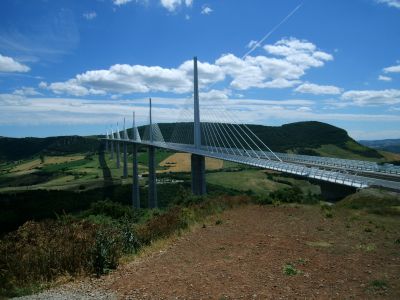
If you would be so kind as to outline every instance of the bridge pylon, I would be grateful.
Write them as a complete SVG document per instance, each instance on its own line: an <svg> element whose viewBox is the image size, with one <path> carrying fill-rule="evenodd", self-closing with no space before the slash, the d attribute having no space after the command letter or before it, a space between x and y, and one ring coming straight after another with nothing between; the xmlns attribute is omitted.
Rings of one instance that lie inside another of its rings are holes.
<svg viewBox="0 0 400 300"><path fill-rule="evenodd" d="M148 167L149 171L148 178L148 204L149 208L154 208L158 207L157 195L156 176L156 167L155 152L156 150L154 146L149 146L148 149ZM150 97L149 99L149 105L150 123L149 134L150 138L150 142L153 143L154 141L153 135L152 112L152 101Z"/></svg>
<svg viewBox="0 0 400 300"><path fill-rule="evenodd" d="M132 156L133 161L132 186L132 204L134 208L140 208L139 179L138 164L137 155L137 151L138 145L135 143L132 144L133 149ZM135 112L133 112L132 134L132 140L136 141L136 135L135 116Z"/></svg>
<svg viewBox="0 0 400 300"><path fill-rule="evenodd" d="M205 157L201 155L193 154L191 156L191 168L192 190L193 195L202 195L206 194L205 164ZM197 57L194 57L193 61L194 65L194 145L196 149L201 149L201 129L200 114L199 97L198 82L198 78Z"/></svg>
<svg viewBox="0 0 400 300"><path fill-rule="evenodd" d="M125 141L123 144L123 177L126 178L127 178L128 174L127 157L127 144ZM124 136L123 135L124 140L127 140L127 134L125 124L125 117L124 119L124 128L123 132Z"/></svg>

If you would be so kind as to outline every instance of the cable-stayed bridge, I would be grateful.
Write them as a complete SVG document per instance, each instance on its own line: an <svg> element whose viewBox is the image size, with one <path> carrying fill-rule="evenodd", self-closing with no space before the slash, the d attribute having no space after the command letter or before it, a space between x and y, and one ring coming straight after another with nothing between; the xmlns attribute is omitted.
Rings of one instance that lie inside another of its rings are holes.
<svg viewBox="0 0 400 300"><path fill-rule="evenodd" d="M201 106L201 117L198 87L197 59L194 57L194 101L184 104L179 118L168 133L161 131L157 123L153 122L151 98L149 101L149 123L141 134L135 124L135 116L134 112L131 135L129 137L125 122L122 132L118 129L107 132L104 139L106 143L106 150L111 151L111 159L116 155L117 167L120 167L120 143L123 147L123 169L124 177L127 177L127 144L133 144L133 185L132 198L134 207L139 207L139 187L137 157L137 146L148 146L149 158L149 207L157 207L155 148L161 148L179 152L191 153L191 160L192 190L194 194L201 195L206 193L205 168L205 157L209 157L266 169L274 170L304 177L357 188L380 187L400 191L400 167L389 164L379 164L374 162L282 153L273 152L248 126L237 121L231 112L221 108L214 102L210 104Z"/></svg>

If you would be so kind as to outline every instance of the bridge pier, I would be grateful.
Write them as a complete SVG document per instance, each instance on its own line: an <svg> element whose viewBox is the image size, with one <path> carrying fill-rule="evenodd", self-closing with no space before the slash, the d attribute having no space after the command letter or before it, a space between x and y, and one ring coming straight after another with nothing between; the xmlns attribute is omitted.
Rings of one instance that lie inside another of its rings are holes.
<svg viewBox="0 0 400 300"><path fill-rule="evenodd" d="M128 174L127 159L127 144L125 141L123 144L123 177L126 178L127 178Z"/></svg>
<svg viewBox="0 0 400 300"><path fill-rule="evenodd" d="M138 165L137 154L137 144L133 144L133 150L132 154L133 158L133 172L132 179L133 177L132 190L132 204L134 208L140 208L140 204L139 187Z"/></svg>
<svg viewBox="0 0 400 300"><path fill-rule="evenodd" d="M149 145L148 150L148 157L149 161L148 168L149 166L148 183L148 207L150 208L154 208L158 207L157 198L156 174L156 170L155 151L155 147Z"/></svg>
<svg viewBox="0 0 400 300"><path fill-rule="evenodd" d="M110 150L109 149L108 135L108 133L107 135L107 139L105 141L105 151L106 153Z"/></svg>
<svg viewBox="0 0 400 300"><path fill-rule="evenodd" d="M114 143L111 139L110 143L111 145L111 150L110 159L113 160L114 158Z"/></svg>
<svg viewBox="0 0 400 300"><path fill-rule="evenodd" d="M191 157L191 165L192 193L195 195L205 195L206 193L206 188L205 167L205 157L200 155L192 154Z"/></svg>
<svg viewBox="0 0 400 300"><path fill-rule="evenodd" d="M116 162L116 166L119 170L120 166L120 144L118 140L116 143L116 149L117 147L116 152L117 152L116 155L117 157Z"/></svg>
<svg viewBox="0 0 400 300"><path fill-rule="evenodd" d="M192 154L191 157L191 167L192 189L192 193L195 195L202 195L206 194L205 164L205 157L200 155ZM201 131L200 112L199 99L198 82L198 78L197 57L194 57L193 61L194 63L194 145L196 149L201 149Z"/></svg>

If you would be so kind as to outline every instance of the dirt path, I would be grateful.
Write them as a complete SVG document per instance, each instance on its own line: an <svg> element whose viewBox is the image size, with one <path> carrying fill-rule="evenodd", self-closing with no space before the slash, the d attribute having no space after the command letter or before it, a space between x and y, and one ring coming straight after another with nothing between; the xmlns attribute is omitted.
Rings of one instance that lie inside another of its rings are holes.
<svg viewBox="0 0 400 300"><path fill-rule="evenodd" d="M390 227L400 223L392 219L380 223L368 217L353 217L350 213L334 214L333 218L327 218L318 206L300 207L269 207L247 206L231 210L212 218L204 228L200 227L174 240L163 250L125 265L113 273L98 280L92 280L90 284L92 291L106 290L109 296L121 299L291 299L295 298L320 299L374 299L378 298L393 299L400 299L400 245L395 242L399 236L398 227ZM284 274L283 269L289 262L299 273L291 276Z"/></svg>

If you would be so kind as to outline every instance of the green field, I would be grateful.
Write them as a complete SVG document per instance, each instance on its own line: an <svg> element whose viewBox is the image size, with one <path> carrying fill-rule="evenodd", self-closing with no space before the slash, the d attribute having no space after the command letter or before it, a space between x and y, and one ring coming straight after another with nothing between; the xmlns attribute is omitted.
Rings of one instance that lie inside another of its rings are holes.
<svg viewBox="0 0 400 300"><path fill-rule="evenodd" d="M250 191L259 196L267 196L271 191L275 191L284 188L295 186L299 187L305 193L311 192L313 194L320 194L320 188L316 185L314 185L305 180L301 180L293 178L280 176L278 173L270 173L268 177L264 170L252 169L245 169L237 172L225 172L225 171L210 173L206 176L207 183L213 184L240 191Z"/></svg>
<svg viewBox="0 0 400 300"><path fill-rule="evenodd" d="M101 163L102 159L98 154L77 154L68 156L64 156L65 160L72 159L74 161L58 162L61 157L43 156L43 163L39 157L32 159L24 160L20 160L14 163L2 163L0 167L0 192L20 191L40 189L73 190L82 190L103 187L105 180L110 184L119 184L129 183L132 175L132 156L128 154L128 178L124 180L122 167L123 159L121 154L121 167L118 169L116 165L116 156L112 161L108 152L104 156L104 164ZM138 152L139 174L147 173L148 156L147 152ZM156 153L156 161L157 165L163 160L174 153L158 150ZM157 169L163 169L161 166Z"/></svg>

